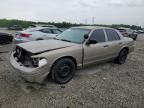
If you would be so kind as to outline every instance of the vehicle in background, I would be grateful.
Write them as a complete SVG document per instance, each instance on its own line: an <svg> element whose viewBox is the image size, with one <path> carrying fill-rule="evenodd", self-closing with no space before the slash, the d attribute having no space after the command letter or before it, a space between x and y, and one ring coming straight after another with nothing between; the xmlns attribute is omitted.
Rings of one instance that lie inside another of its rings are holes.
<svg viewBox="0 0 144 108"><path fill-rule="evenodd" d="M62 31L63 31L67 30L67 28L58 28Z"/></svg>
<svg viewBox="0 0 144 108"><path fill-rule="evenodd" d="M111 28L99 27L92 27L87 26L83 27L74 27L69 29L65 31L59 35L54 39L37 41L24 43L16 45L16 49L11 53L10 62L15 72L18 72L21 77L26 80L32 82L42 83L47 77L49 74L56 83L63 84L69 82L73 77L75 73L75 69L81 68L88 65L102 62L107 61L115 60L116 63L122 64L126 61L128 54L134 51L134 43L133 39L125 37L122 36L120 32L116 30Z"/></svg>
<svg viewBox="0 0 144 108"><path fill-rule="evenodd" d="M125 28L121 27L116 29L119 30L124 37L129 37L133 39L134 40L138 39L137 38L137 33L135 32L131 29L129 28Z"/></svg>
<svg viewBox="0 0 144 108"><path fill-rule="evenodd" d="M14 40L16 44L26 42L39 40L43 40L55 38L56 36L62 32L62 31L57 28L45 27L35 27L33 28L29 28L23 31L20 31L16 32L16 36Z"/></svg>
<svg viewBox="0 0 144 108"><path fill-rule="evenodd" d="M0 33L0 44L8 44L12 42L13 40L13 35L12 34L4 33Z"/></svg>
<svg viewBox="0 0 144 108"><path fill-rule="evenodd" d="M18 25L14 25L9 27L8 26L8 30L22 30L23 29L22 26Z"/></svg>
<svg viewBox="0 0 144 108"><path fill-rule="evenodd" d="M33 24L29 26L32 27L49 27L58 28L56 26L52 25L40 24Z"/></svg>
<svg viewBox="0 0 144 108"><path fill-rule="evenodd" d="M144 30L138 30L138 32L139 34L144 33Z"/></svg>

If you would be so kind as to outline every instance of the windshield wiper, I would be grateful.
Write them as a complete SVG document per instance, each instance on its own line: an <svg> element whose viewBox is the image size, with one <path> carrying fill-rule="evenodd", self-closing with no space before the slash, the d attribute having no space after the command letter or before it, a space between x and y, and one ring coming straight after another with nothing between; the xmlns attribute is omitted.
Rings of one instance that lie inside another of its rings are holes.
<svg viewBox="0 0 144 108"><path fill-rule="evenodd" d="M63 39L59 39L59 40L68 42L72 42L73 41Z"/></svg>
<svg viewBox="0 0 144 108"><path fill-rule="evenodd" d="M73 42L72 41L64 39L53 38L53 39L58 40L69 42Z"/></svg>
<svg viewBox="0 0 144 108"><path fill-rule="evenodd" d="M61 39L55 38L52 39L59 40Z"/></svg>

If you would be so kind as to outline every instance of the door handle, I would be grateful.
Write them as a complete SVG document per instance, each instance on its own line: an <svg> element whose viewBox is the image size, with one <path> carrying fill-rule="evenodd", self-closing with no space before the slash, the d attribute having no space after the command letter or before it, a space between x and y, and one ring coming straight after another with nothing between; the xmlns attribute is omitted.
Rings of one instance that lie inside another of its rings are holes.
<svg viewBox="0 0 144 108"><path fill-rule="evenodd" d="M104 47L109 47L109 45L104 45Z"/></svg>

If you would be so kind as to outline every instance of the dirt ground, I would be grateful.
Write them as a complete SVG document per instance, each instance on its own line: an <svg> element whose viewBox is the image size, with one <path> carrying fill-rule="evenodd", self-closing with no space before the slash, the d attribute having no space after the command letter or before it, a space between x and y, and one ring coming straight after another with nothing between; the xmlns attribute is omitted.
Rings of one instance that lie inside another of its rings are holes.
<svg viewBox="0 0 144 108"><path fill-rule="evenodd" d="M144 35L141 34L136 42L136 50L128 56L126 63L122 65L115 64L111 62L98 65L94 65L77 71L75 76L72 81L67 84L63 85L59 85L48 79L45 81L44 85L32 84L27 84L22 81L11 69L9 65L9 52L12 48L12 45L0 46L0 51L7 51L4 53L0 53L0 108L56 108L85 108L144 108Z"/></svg>

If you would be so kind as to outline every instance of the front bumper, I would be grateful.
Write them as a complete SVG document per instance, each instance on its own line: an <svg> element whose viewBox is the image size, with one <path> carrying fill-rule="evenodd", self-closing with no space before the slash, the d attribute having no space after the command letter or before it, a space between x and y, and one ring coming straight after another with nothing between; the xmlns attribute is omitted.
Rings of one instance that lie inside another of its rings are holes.
<svg viewBox="0 0 144 108"><path fill-rule="evenodd" d="M48 65L42 66L43 67L34 68L30 68L22 66L17 62L13 55L15 53L12 53L10 57L10 64L11 64L13 68L16 73L27 81L31 82L42 83L45 79L49 73L50 68L49 67Z"/></svg>

